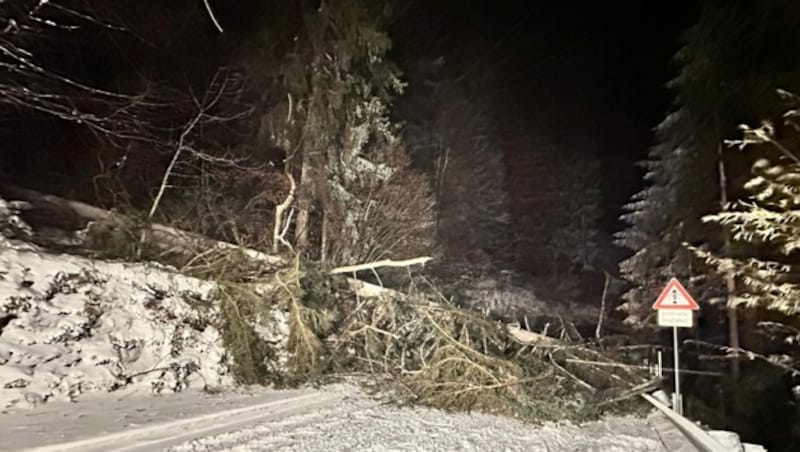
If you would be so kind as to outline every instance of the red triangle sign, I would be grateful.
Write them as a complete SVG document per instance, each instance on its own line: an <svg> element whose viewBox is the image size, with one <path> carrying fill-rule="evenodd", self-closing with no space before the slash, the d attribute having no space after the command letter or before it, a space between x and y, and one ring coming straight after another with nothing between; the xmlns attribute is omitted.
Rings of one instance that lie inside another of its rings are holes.
<svg viewBox="0 0 800 452"><path fill-rule="evenodd" d="M699 310L700 308L698 304L674 276L662 291L652 309L660 310L664 309L677 310Z"/></svg>

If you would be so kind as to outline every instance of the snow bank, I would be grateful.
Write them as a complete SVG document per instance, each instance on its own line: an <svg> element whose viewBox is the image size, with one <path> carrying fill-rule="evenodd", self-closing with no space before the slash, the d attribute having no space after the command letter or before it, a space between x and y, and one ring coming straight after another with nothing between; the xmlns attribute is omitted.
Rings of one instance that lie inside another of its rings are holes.
<svg viewBox="0 0 800 452"><path fill-rule="evenodd" d="M0 408L14 406L31 406L53 399L70 400L87 391L113 391L122 389L145 388L154 392L181 391L189 387L223 387L233 383L219 331L214 327L217 311L209 299L213 284L180 275L155 265L102 262L74 256L50 254L28 245L13 245L6 239L0 243Z"/></svg>

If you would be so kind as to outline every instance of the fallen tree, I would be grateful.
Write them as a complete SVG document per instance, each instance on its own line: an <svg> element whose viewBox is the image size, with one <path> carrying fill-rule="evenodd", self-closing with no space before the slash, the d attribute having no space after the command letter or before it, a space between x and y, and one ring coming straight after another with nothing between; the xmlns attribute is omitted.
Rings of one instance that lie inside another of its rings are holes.
<svg viewBox="0 0 800 452"><path fill-rule="evenodd" d="M361 372L372 376L394 388L409 401L446 409L477 410L536 420L583 419L591 417L609 408L605 400L628 401L658 384L648 379L646 371L631 367L602 366L617 363L622 354L601 352L584 344L566 342L489 319L477 312L455 307L431 286L406 294L373 286L358 297L337 297L340 311L347 313L332 334L322 336L326 357L320 361L331 360L332 372Z"/></svg>
<svg viewBox="0 0 800 452"><path fill-rule="evenodd" d="M45 246L97 249L110 244L114 239L126 240L130 234L144 237L143 246L148 246L164 255L178 256L188 263L215 252L235 251L254 264L265 265L270 268L286 265L286 261L280 257L230 243L211 239L201 235L156 223L138 224L133 218L77 201L67 199L17 186L9 182L0 180L0 197L10 201L15 201L21 206L19 215L28 224L32 226L34 232L29 239L35 243ZM139 229L140 234L135 234L134 228Z"/></svg>
<svg viewBox="0 0 800 452"><path fill-rule="evenodd" d="M623 353L530 331L492 319L476 311L457 307L426 278L416 278L409 294L371 284L346 276L360 270L373 270L382 266L407 266L426 263L430 258L382 261L327 270L295 257L291 260L156 224L144 224L146 244L170 257L170 264L180 255L183 271L215 282L218 288L214 297L222 309L221 330L240 383L296 384L327 376L358 375L385 393L388 388L403 401L450 409L492 412L533 420L586 419L617 406L636 407L637 396L659 384L636 366L617 365L625 358ZM0 196L22 208L21 215L32 221L32 241L43 244L86 248L99 244L91 239L91 225L125 229L137 224L129 217L70 200L0 183ZM285 340L275 341L263 333L265 324L283 323L288 331ZM63 228L60 243L44 233L48 229ZM134 231L126 236L136 244L140 235ZM72 237L77 242L64 244L64 237Z"/></svg>

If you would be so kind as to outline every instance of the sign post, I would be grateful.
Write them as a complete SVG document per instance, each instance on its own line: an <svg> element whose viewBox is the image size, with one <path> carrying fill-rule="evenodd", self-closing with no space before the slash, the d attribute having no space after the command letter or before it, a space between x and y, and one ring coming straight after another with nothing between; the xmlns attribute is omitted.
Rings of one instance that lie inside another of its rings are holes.
<svg viewBox="0 0 800 452"><path fill-rule="evenodd" d="M693 324L693 312L700 309L696 302L676 278L672 278L668 283L659 296L653 307L658 312L658 325L662 327L673 327L674 370L675 376L673 400L673 409L679 414L683 414L682 396L680 390L678 328L691 328Z"/></svg>

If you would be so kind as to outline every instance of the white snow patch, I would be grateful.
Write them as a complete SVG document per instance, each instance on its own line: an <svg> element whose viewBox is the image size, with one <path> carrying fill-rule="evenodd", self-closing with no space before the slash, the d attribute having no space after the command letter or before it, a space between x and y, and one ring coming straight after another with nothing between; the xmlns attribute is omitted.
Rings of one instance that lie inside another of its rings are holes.
<svg viewBox="0 0 800 452"><path fill-rule="evenodd" d="M19 211L27 206L24 202L8 202L0 197L0 246L11 246L6 237L29 238L32 233L31 229L18 215Z"/></svg>
<svg viewBox="0 0 800 452"><path fill-rule="evenodd" d="M155 265L96 261L75 256L50 254L29 246L13 246L8 241L0 244L0 409L16 405L29 406L55 399L71 400L85 391L112 391L124 388L146 388L154 392L180 391L190 387L220 387L233 384L220 334L210 322L218 312L208 297L214 285L197 279L189 278Z"/></svg>

